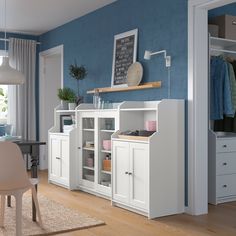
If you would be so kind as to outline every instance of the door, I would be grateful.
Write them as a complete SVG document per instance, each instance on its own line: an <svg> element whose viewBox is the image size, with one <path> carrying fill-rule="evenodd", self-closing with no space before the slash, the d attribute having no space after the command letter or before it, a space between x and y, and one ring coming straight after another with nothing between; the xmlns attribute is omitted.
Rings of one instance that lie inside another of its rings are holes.
<svg viewBox="0 0 236 236"><path fill-rule="evenodd" d="M63 75L62 70L63 72L63 46L57 47L40 53L40 88L39 93L40 111L39 116L40 114L39 125L39 135L40 141L47 141L48 134L48 130L53 126L54 108L61 103L58 98L57 93L58 88L62 88ZM40 148L40 169L47 169L47 144Z"/></svg>
<svg viewBox="0 0 236 236"><path fill-rule="evenodd" d="M147 210L148 194L149 189L148 187L149 183L148 182L148 169L149 161L148 144L134 143L130 143L129 149L130 163L130 169L129 173L130 179L130 205L143 209Z"/></svg>
<svg viewBox="0 0 236 236"><path fill-rule="evenodd" d="M69 137L67 136L54 135L50 135L50 155L49 153L50 168L49 179L62 184L67 185L69 184L69 157L70 153L69 146Z"/></svg>
<svg viewBox="0 0 236 236"><path fill-rule="evenodd" d="M119 202L128 204L129 202L129 178L130 180L129 171L129 143L125 142L115 141L113 141L113 163L112 169L113 181L113 199L119 201Z"/></svg>
<svg viewBox="0 0 236 236"><path fill-rule="evenodd" d="M61 157L60 150L60 139L57 138L59 137L51 136L50 137L50 159L50 163L49 178L59 178L60 174L60 155Z"/></svg>
<svg viewBox="0 0 236 236"><path fill-rule="evenodd" d="M80 175L79 181L80 181L79 185L84 186L88 188L94 189L96 165L96 157L95 152L96 154L95 129L95 116L94 118L92 114L86 114L82 115L80 112L79 116L80 118L79 125L80 129L79 134L80 132L79 141L79 146L80 152L79 157L80 161L79 165L80 171L79 175Z"/></svg>

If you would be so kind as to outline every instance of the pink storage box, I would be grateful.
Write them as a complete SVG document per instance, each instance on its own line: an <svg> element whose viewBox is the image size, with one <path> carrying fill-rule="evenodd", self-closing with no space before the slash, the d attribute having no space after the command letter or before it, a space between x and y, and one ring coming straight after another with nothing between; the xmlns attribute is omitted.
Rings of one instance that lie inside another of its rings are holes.
<svg viewBox="0 0 236 236"><path fill-rule="evenodd" d="M94 159L90 157L87 157L86 160L86 166L89 167L94 167Z"/></svg>
<svg viewBox="0 0 236 236"><path fill-rule="evenodd" d="M146 121L145 124L145 129L148 131L156 131L156 121Z"/></svg>
<svg viewBox="0 0 236 236"><path fill-rule="evenodd" d="M106 150L111 150L111 140L103 140L103 148Z"/></svg>

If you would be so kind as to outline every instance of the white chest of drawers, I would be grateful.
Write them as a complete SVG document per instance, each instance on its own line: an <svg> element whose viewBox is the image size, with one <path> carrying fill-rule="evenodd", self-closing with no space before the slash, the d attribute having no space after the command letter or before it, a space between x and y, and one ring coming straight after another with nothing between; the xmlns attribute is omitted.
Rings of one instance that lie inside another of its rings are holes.
<svg viewBox="0 0 236 236"><path fill-rule="evenodd" d="M209 144L208 167L208 203L215 204L232 201L236 201L236 134L228 133L215 133L209 130Z"/></svg>

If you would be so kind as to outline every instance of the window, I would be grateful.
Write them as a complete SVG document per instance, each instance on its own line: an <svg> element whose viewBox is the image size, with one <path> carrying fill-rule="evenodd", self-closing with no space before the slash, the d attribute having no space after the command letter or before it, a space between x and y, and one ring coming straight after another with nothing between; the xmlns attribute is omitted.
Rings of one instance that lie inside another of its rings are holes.
<svg viewBox="0 0 236 236"><path fill-rule="evenodd" d="M8 86L6 85L0 85L0 124L4 124L7 123L8 109ZM0 66L2 63L2 58L4 54L4 51L0 51Z"/></svg>

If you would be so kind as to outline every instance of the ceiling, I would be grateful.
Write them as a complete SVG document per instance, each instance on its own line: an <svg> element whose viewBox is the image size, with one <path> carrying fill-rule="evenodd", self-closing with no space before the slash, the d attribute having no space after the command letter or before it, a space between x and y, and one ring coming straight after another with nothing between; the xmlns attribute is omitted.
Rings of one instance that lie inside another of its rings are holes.
<svg viewBox="0 0 236 236"><path fill-rule="evenodd" d="M100 8L111 3L117 0L6 0L7 3L6 8L6 28L8 32L13 32L29 34L34 35L39 35L71 21L77 18L87 14ZM5 0L0 0L0 31L5 31Z"/></svg>

